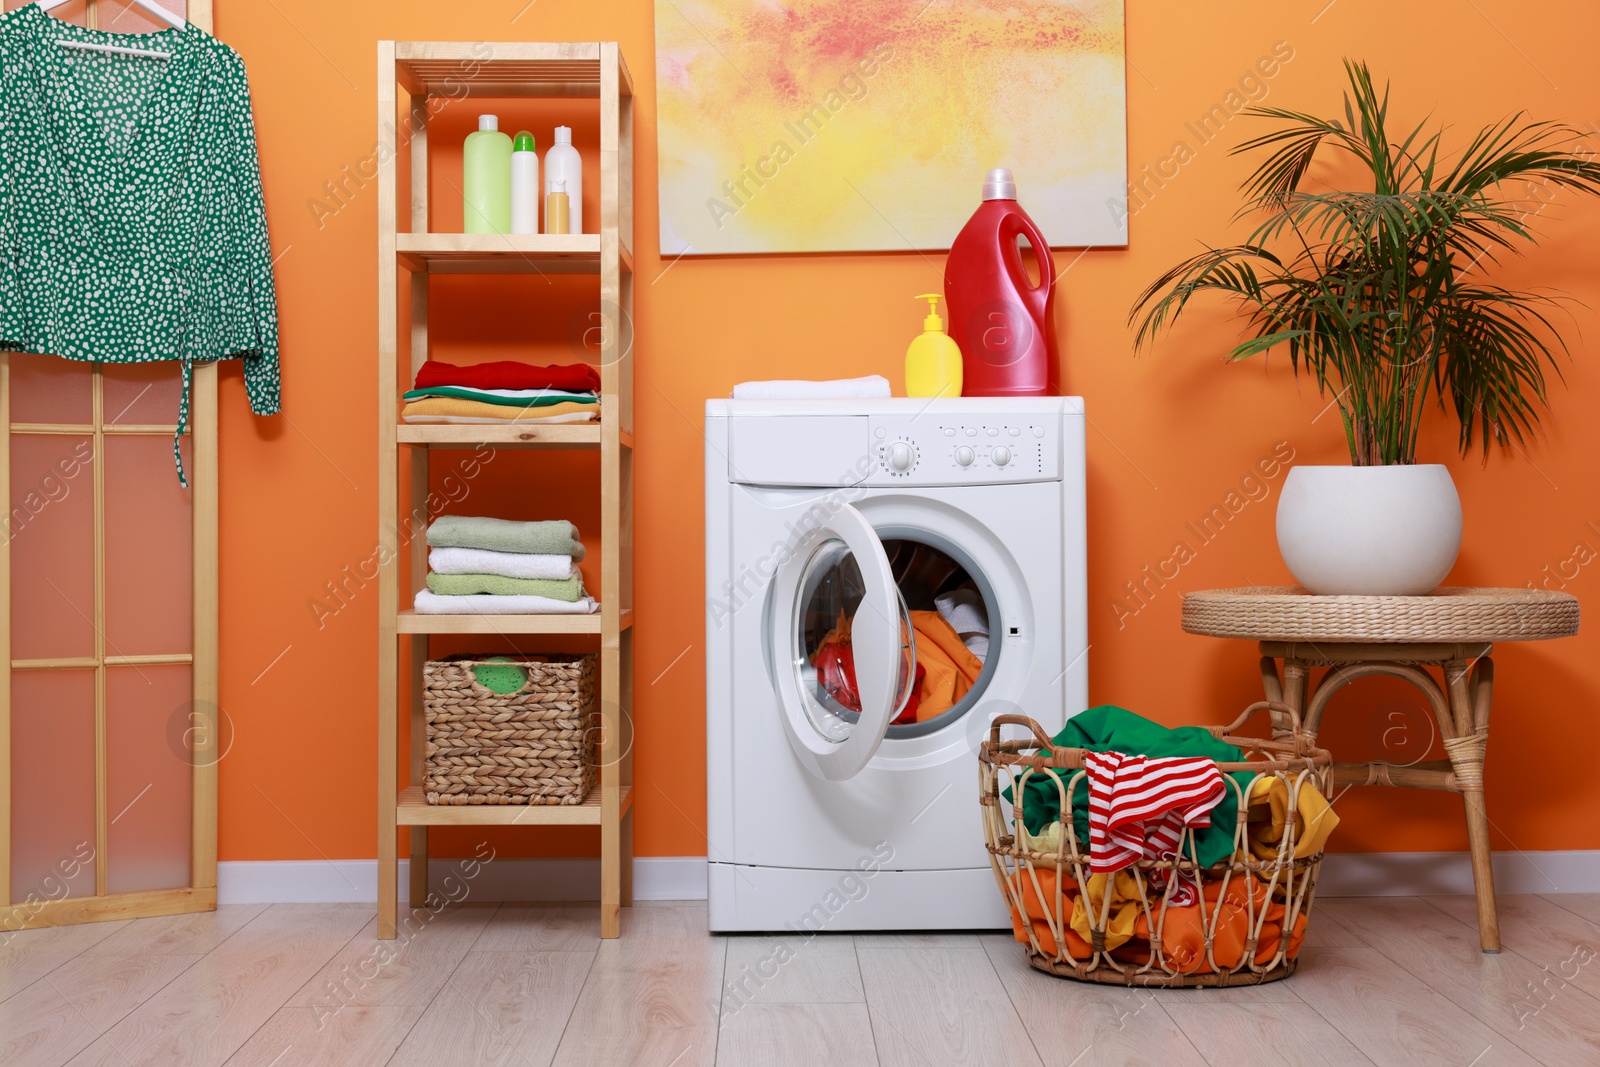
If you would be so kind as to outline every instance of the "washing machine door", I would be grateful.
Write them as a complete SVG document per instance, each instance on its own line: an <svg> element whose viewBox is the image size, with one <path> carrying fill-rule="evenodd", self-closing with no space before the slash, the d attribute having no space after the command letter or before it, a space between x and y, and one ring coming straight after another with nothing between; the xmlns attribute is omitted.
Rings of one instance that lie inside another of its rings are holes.
<svg viewBox="0 0 1600 1067"><path fill-rule="evenodd" d="M902 711L911 693L916 671L910 616L894 578L886 552L870 522L851 506L842 504L826 518L807 517L807 526L798 529L795 549L775 573L768 636L784 728L794 752L808 770L822 779L839 780L854 776L871 760L893 719Z"/></svg>

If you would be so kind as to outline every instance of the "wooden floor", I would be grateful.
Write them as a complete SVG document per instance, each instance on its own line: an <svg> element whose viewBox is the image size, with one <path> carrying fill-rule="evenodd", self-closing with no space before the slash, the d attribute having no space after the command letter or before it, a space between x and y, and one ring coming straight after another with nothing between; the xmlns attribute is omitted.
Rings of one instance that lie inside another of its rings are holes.
<svg viewBox="0 0 1600 1067"><path fill-rule="evenodd" d="M1379 1064L1403 1067L1600 1064L1600 894L1501 898L1506 952L1489 958L1478 952L1470 897L1319 900L1299 973L1284 983L1240 990L1146 992L1077 985L1030 971L1007 935L831 935L811 939L707 935L704 903L641 905L625 913L623 939L601 942L595 906L467 905L438 914L413 913L403 941L378 942L370 906L228 906L212 914L28 931L0 946L0 1065L283 1067L621 1065L934 1065L1224 1067Z"/></svg>

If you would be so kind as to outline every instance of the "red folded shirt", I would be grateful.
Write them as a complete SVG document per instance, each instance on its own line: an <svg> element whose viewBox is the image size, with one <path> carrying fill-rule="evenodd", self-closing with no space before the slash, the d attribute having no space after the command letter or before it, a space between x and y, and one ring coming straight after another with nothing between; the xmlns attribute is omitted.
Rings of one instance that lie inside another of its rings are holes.
<svg viewBox="0 0 1600 1067"><path fill-rule="evenodd" d="M429 359L417 373L414 389L454 386L482 389L555 389L567 391L599 391L600 379L595 367L582 363L540 366L514 361L489 362L459 366Z"/></svg>

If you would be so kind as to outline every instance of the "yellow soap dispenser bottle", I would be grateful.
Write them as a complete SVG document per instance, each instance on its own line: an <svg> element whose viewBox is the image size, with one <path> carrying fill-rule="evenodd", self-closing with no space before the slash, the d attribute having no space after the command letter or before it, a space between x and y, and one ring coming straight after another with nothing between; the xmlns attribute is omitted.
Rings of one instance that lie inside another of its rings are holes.
<svg viewBox="0 0 1600 1067"><path fill-rule="evenodd" d="M959 347L945 331L943 322L938 313L939 294L924 294L914 298L929 301L929 312L924 321L924 332L913 340L907 350L905 364L906 395L910 397L957 397L961 395L963 384L963 363Z"/></svg>

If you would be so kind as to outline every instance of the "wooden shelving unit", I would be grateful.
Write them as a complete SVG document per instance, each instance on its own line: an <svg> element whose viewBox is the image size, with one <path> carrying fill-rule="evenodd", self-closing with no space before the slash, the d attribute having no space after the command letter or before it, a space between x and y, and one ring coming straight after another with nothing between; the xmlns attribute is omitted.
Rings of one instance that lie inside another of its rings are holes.
<svg viewBox="0 0 1600 1067"><path fill-rule="evenodd" d="M398 905L398 829L410 828L410 901L420 907L426 897L429 826L599 826L601 836L601 936L618 937L621 907L631 904L632 548L633 467L631 333L633 282L632 167L633 85L616 43L449 43L380 41L378 123L380 141L397 149L379 156L379 540L385 551L379 577L378 929L380 938L394 938ZM401 556L409 560L413 591L423 587L427 552L422 521L403 521L427 497L430 456L434 451L482 448L597 449L600 454L600 613L591 616L435 615L414 613L400 590ZM427 804L421 787L424 737L422 672L432 634L593 635L598 643L602 729L599 785L583 804L568 806L440 806ZM518 273L596 274L604 329L601 346L601 421L597 424L515 425L401 425L399 396L428 356L429 280L432 275L489 275ZM598 232L572 235L473 235L430 232L427 126L430 96L501 98L598 98L600 129ZM400 785L399 720L410 715L410 785ZM410 185L409 226L400 229L399 166L408 154ZM402 509L399 455L410 450L409 500ZM411 315L401 323L399 299L402 272L409 276ZM408 329L410 374L402 376L400 338ZM409 686L399 685L403 641L408 646ZM395 145L395 131L405 122L413 132L406 147Z"/></svg>

